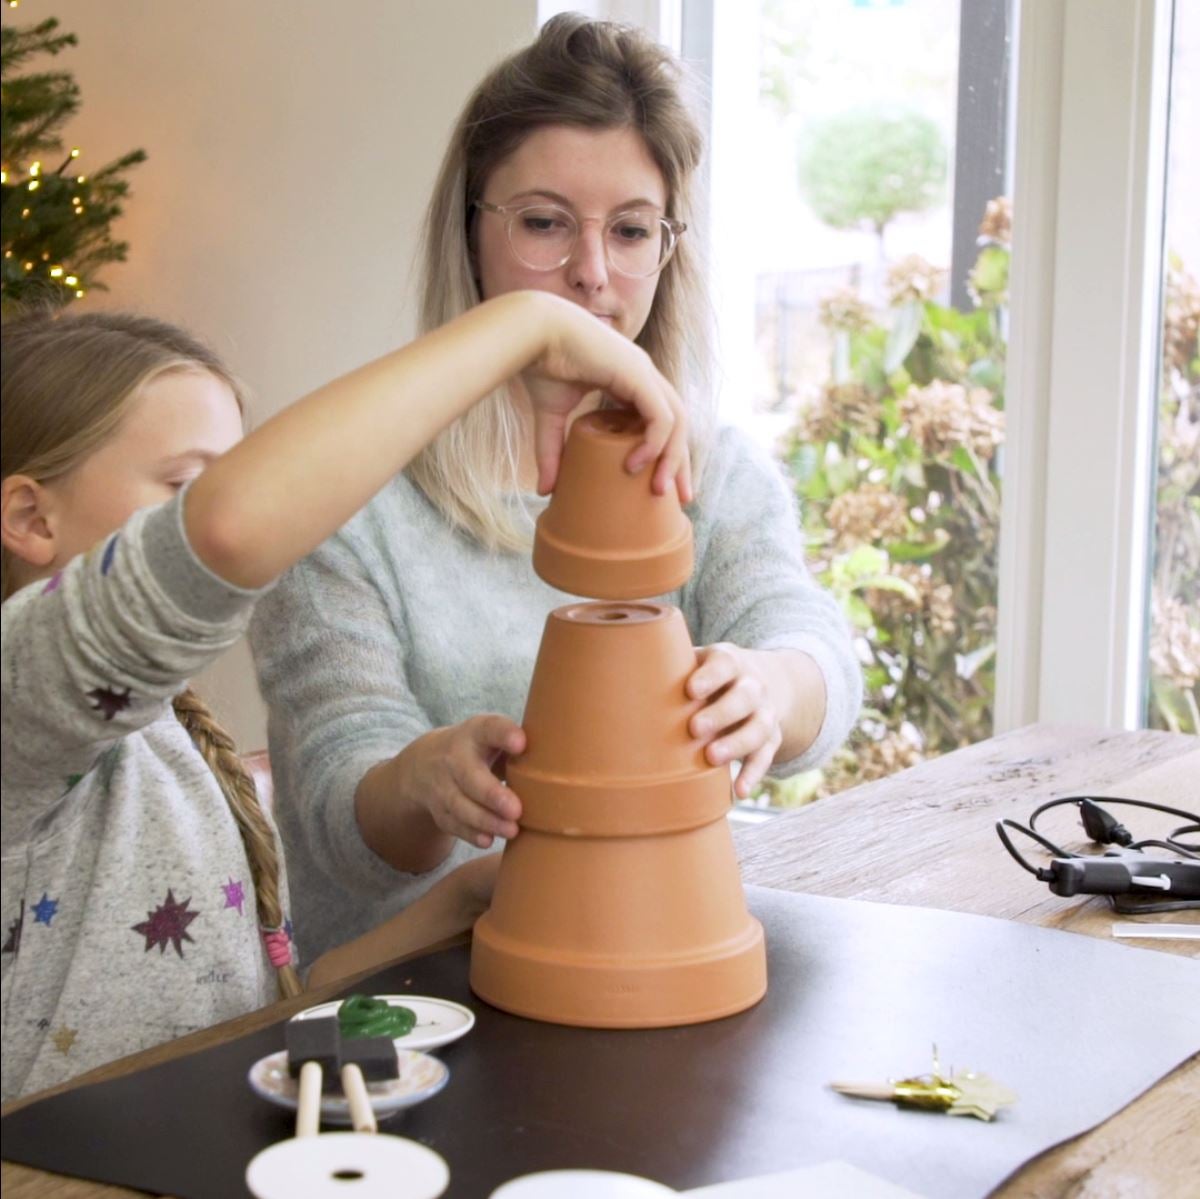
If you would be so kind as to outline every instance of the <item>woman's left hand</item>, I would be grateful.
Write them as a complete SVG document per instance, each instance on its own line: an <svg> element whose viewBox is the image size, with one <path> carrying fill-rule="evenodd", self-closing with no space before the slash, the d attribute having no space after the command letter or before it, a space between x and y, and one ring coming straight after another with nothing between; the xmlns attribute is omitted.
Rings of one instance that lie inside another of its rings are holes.
<svg viewBox="0 0 1200 1199"><path fill-rule="evenodd" d="M747 650L729 643L717 643L697 651L699 664L687 681L686 688L690 698L706 701L689 721L689 732L706 746L706 758L712 765L720 765L739 758L743 763L735 785L735 794L746 799L771 766L783 740L779 702L774 695L769 671L764 668L764 652Z"/></svg>

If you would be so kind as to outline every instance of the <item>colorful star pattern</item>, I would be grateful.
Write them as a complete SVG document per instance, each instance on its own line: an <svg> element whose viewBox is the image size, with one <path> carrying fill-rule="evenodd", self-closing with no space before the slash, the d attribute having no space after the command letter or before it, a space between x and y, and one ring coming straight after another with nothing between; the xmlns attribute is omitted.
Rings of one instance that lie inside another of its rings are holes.
<svg viewBox="0 0 1200 1199"><path fill-rule="evenodd" d="M93 701L93 709L103 713L105 721L110 721L113 717L129 707L131 702L131 689L127 688L122 692L106 687L93 689L87 693L87 697Z"/></svg>
<svg viewBox="0 0 1200 1199"><path fill-rule="evenodd" d="M62 579L62 571L60 570L53 575L44 587L41 594L44 596L52 593L58 589Z"/></svg>
<svg viewBox="0 0 1200 1199"><path fill-rule="evenodd" d="M54 1032L52 1039L57 1050L64 1056L68 1055L78 1035L78 1030L70 1028L64 1025Z"/></svg>
<svg viewBox="0 0 1200 1199"><path fill-rule="evenodd" d="M41 899L38 903L31 906L31 910L34 914L36 923L41 923L50 926L59 906L59 900L48 898L48 894L44 891Z"/></svg>
<svg viewBox="0 0 1200 1199"><path fill-rule="evenodd" d="M101 563L101 575L108 575L114 560L119 534L112 536L105 549Z"/></svg>
<svg viewBox="0 0 1200 1199"><path fill-rule="evenodd" d="M9 935L0 952L15 954L19 953L25 910L25 902L23 898L20 902L19 916L10 924L8 931Z"/></svg>
<svg viewBox="0 0 1200 1199"><path fill-rule="evenodd" d="M153 911L148 913L148 919L132 927L133 931L140 933L146 937L145 952L157 945L160 950L160 957L164 952L168 942L172 943L179 957L183 958L182 941L195 942L186 929L200 912L187 910L190 903L190 897L181 903L177 902L169 888L166 900Z"/></svg>
<svg viewBox="0 0 1200 1199"><path fill-rule="evenodd" d="M242 881L235 881L230 877L228 884L221 884L225 897L225 908L236 908L239 915L243 915L243 907L245 900L244 887Z"/></svg>

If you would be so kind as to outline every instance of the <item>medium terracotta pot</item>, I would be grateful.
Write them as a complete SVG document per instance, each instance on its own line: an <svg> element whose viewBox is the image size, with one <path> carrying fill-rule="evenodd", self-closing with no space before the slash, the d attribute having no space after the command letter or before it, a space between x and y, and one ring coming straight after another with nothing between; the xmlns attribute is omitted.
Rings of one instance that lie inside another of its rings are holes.
<svg viewBox="0 0 1200 1199"><path fill-rule="evenodd" d="M640 441L645 427L636 413L605 409L584 415L573 423L565 446L557 483L548 506L538 519L533 552L534 570L548 583L571 594L609 599L634 599L665 594L688 580L693 568L692 529L673 487L660 497L651 488L653 469L649 466L633 476L623 467L627 457Z"/></svg>
<svg viewBox="0 0 1200 1199"><path fill-rule="evenodd" d="M491 909L475 926L470 983L478 995L498 1007L536 1019L594 1027L650 1027L693 1023L731 1014L758 1002L767 987L762 927L747 912L727 817L731 799L729 767L711 767L686 728L696 706L683 687L697 660L680 611L653 603L569 604L549 616L523 719L529 748L508 764L507 780L523 804L522 832L506 848Z"/></svg>

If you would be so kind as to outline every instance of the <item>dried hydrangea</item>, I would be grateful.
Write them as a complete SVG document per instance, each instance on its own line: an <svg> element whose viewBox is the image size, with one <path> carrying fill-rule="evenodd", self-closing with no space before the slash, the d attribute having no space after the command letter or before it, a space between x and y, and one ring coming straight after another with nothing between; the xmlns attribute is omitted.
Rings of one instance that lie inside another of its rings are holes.
<svg viewBox="0 0 1200 1199"><path fill-rule="evenodd" d="M907 528L907 515L904 501L881 484L866 484L854 490L845 492L833 499L826 512L826 520L843 548L862 543L873 543L903 536Z"/></svg>
<svg viewBox="0 0 1200 1199"><path fill-rule="evenodd" d="M821 323L832 331L856 332L870 326L872 319L871 310L855 290L846 288L838 290L822 298L819 304L819 318Z"/></svg>
<svg viewBox="0 0 1200 1199"><path fill-rule="evenodd" d="M982 460L989 460L1004 440L1004 414L993 406L989 392L982 388L967 389L961 384L935 380L925 387L910 387L900 401L900 411L912 437L930 454L941 455L961 446L967 446Z"/></svg>
<svg viewBox="0 0 1200 1199"><path fill-rule="evenodd" d="M985 213L978 230L978 237L981 244L994 243L1006 248L1011 247L1012 235L1012 211L1011 200L1005 196L999 196L989 201L986 206Z"/></svg>
<svg viewBox="0 0 1200 1199"><path fill-rule="evenodd" d="M934 299L943 288L947 272L935 267L922 257L914 254L905 257L891 267L887 274L886 287L890 305L896 306L912 302L924 302Z"/></svg>
<svg viewBox="0 0 1200 1199"><path fill-rule="evenodd" d="M913 563L901 562L891 564L888 574L907 582L912 589L911 593L885 588L869 588L864 591L864 599L878 620L885 624L897 624L906 616L918 616L936 633L947 636L954 634L958 627L953 588L945 583L935 584L930 569Z"/></svg>
<svg viewBox="0 0 1200 1199"><path fill-rule="evenodd" d="M1183 690L1189 690L1200 681L1200 631L1186 605L1178 598L1163 599L1156 591L1152 600L1152 617L1149 654L1151 669L1154 677L1166 681Z"/></svg>
<svg viewBox="0 0 1200 1199"><path fill-rule="evenodd" d="M1189 273L1180 269L1170 269L1167 273L1164 300L1164 322L1163 345L1164 364L1167 368L1186 375L1200 351L1197 340L1200 335L1200 287Z"/></svg>
<svg viewBox="0 0 1200 1199"><path fill-rule="evenodd" d="M845 433L855 433L873 437L877 435L882 417L882 410L878 400L864 384L854 381L845 383L826 383L822 389L820 396L802 415L798 423L798 433L801 439L812 442L836 441Z"/></svg>

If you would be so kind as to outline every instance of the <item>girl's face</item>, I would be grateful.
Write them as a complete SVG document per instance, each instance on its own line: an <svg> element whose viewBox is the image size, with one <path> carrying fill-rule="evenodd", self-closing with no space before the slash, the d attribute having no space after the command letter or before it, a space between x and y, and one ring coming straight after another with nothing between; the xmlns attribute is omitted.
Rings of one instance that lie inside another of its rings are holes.
<svg viewBox="0 0 1200 1199"><path fill-rule="evenodd" d="M55 532L55 554L48 570L57 569L79 553L84 552L121 527L136 510L164 502L243 437L241 411L229 385L199 368L192 370L173 370L158 376L143 387L113 435L70 472L44 485L48 501L47 518Z"/></svg>
<svg viewBox="0 0 1200 1199"><path fill-rule="evenodd" d="M568 261L560 267L542 272L523 265L512 253L508 242L504 215L480 210L475 213L475 254L482 296L486 299L520 289L545 290L578 303L632 340L640 333L651 311L659 276L637 278L615 273L605 258L605 221L632 208L665 216L668 197L665 182L639 134L630 128L595 130L549 125L534 132L490 174L482 200L504 206L552 203L572 211L580 225L578 239Z"/></svg>

